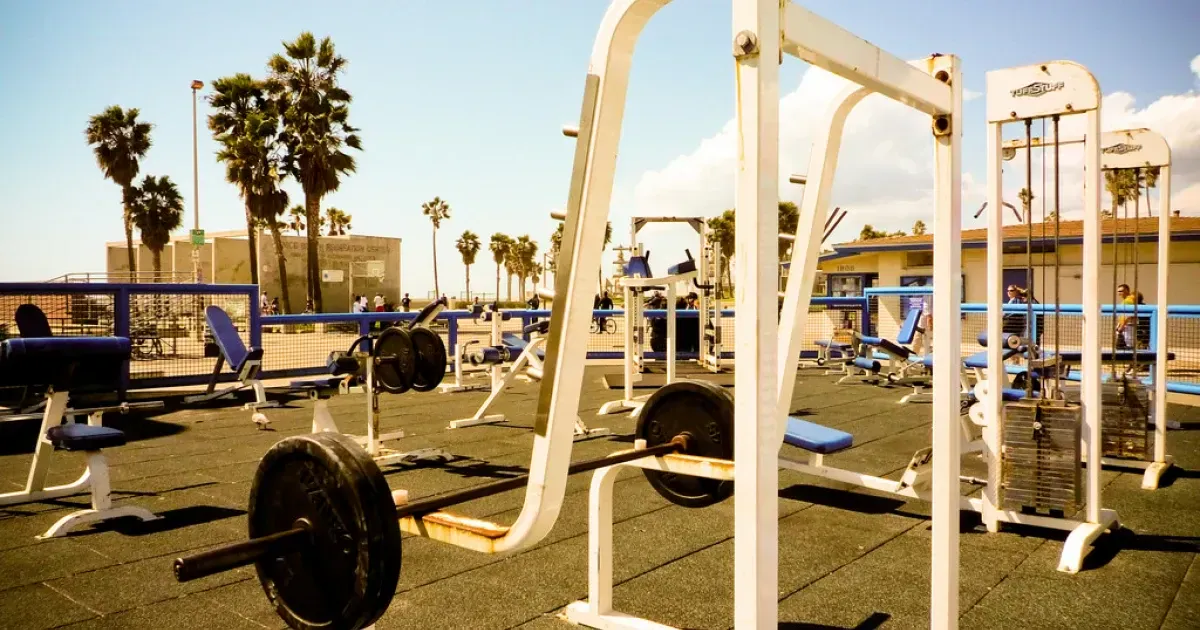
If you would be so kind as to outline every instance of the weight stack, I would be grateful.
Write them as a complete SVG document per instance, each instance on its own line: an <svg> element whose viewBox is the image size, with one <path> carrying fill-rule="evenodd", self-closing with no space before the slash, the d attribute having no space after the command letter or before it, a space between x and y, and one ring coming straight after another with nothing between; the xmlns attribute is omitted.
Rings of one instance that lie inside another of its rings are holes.
<svg viewBox="0 0 1200 630"><path fill-rule="evenodd" d="M1152 443L1149 428L1149 415L1150 405L1148 388L1138 381L1124 378L1102 383L1102 453L1104 457L1144 460L1150 455Z"/></svg>
<svg viewBox="0 0 1200 630"><path fill-rule="evenodd" d="M1000 504L1002 509L1016 511L1024 508L1056 510L1074 514L1082 504L1082 463L1081 442L1082 406L1059 401L1008 402L1004 408L1002 423Z"/></svg>

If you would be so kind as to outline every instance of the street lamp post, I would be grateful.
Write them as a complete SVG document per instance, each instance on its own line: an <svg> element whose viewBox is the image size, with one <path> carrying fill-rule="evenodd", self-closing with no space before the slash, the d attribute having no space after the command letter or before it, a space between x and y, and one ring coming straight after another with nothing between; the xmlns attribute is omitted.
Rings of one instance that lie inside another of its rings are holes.
<svg viewBox="0 0 1200 630"><path fill-rule="evenodd" d="M193 278L196 283L201 283L200 248L199 238L200 230L198 178L198 145L197 122L197 108L198 92L205 84L199 80L193 80L191 86L193 101L193 189L194 211L194 229L191 236L192 248Z"/></svg>

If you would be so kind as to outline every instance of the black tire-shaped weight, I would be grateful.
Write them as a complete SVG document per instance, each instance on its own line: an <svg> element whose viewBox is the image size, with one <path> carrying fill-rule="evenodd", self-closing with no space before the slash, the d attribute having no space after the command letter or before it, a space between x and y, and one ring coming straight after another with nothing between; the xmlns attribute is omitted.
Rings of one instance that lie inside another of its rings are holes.
<svg viewBox="0 0 1200 630"><path fill-rule="evenodd" d="M408 330L414 348L416 368L412 385L413 390L419 392L428 392L439 386L446 374L447 360L446 347L439 334L424 326L416 326Z"/></svg>
<svg viewBox="0 0 1200 630"><path fill-rule="evenodd" d="M391 394L402 394L412 387L417 367L413 343L408 331L399 327L389 327L382 332L374 342L370 359L375 360L374 379L378 387Z"/></svg>
<svg viewBox="0 0 1200 630"><path fill-rule="evenodd" d="M652 394L640 410L636 430L636 437L646 440L648 447L667 442L680 433L687 433L689 437L687 454L732 461L734 445L734 404L732 395L725 388L707 381L691 380L679 380L662 387ZM643 473L653 488L662 496L674 504L690 508L703 508L723 501L733 494L733 482L643 469Z"/></svg>
<svg viewBox="0 0 1200 630"><path fill-rule="evenodd" d="M291 529L300 518L311 523L312 544L302 550L256 562L258 578L275 611L290 627L307 629L362 628L373 624L387 609L396 593L402 562L401 535L390 490L382 471L362 448L345 436L328 432L287 437L271 448L259 464L251 490L248 519L250 537L260 537Z"/></svg>

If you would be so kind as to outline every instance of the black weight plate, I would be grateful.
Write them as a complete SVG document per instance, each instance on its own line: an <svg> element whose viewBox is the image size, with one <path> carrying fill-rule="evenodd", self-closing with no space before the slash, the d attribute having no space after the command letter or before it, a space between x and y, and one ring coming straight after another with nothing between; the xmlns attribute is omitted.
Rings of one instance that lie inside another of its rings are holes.
<svg viewBox="0 0 1200 630"><path fill-rule="evenodd" d="M372 356L376 359L375 368L375 380L383 390L393 394L403 393L412 387L416 371L416 358L411 337L405 329L397 327L389 327L383 331L374 342Z"/></svg>
<svg viewBox="0 0 1200 630"><path fill-rule="evenodd" d="M677 434L688 433L690 438L687 455L733 460L734 438L734 404L732 395L724 388L706 381L682 380L667 384L652 394L640 411L636 429L636 437L646 440L648 447L668 442ZM716 504L728 498L733 492L733 482L642 469L646 478L659 494L676 505L698 508Z"/></svg>
<svg viewBox="0 0 1200 630"><path fill-rule="evenodd" d="M408 330L416 356L416 367L412 389L419 392L431 391L441 384L446 372L447 362L446 347L439 334L424 326L416 326Z"/></svg>
<svg viewBox="0 0 1200 630"><path fill-rule="evenodd" d="M259 561L256 566L260 583L279 616L292 628L363 628L375 622L389 606L397 588L401 566L401 537L390 489L380 469L363 449L342 434L328 432L287 437L271 448L260 462L252 487L249 506L249 534L253 539L293 528L298 518L310 521L313 545L305 550Z"/></svg>

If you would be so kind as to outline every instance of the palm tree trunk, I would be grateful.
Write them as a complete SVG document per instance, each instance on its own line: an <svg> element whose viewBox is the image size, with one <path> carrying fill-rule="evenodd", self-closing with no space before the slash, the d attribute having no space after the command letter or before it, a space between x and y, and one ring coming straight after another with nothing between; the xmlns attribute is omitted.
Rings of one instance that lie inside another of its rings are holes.
<svg viewBox="0 0 1200 630"><path fill-rule="evenodd" d="M251 284L259 285L259 271L256 223L251 205L247 200L245 208L247 227Z"/></svg>
<svg viewBox="0 0 1200 630"><path fill-rule="evenodd" d="M437 229L435 225L433 232L433 271L435 287L435 292L434 299L436 300L440 298L441 294L438 282L438 274L436 240L436 235Z"/></svg>
<svg viewBox="0 0 1200 630"><path fill-rule="evenodd" d="M496 274L495 291L494 300L499 302L499 295L501 275L501 263L497 263L496 270Z"/></svg>
<svg viewBox="0 0 1200 630"><path fill-rule="evenodd" d="M510 270L507 274L506 295L506 301L511 301L512 291L512 282L513 274Z"/></svg>
<svg viewBox="0 0 1200 630"><path fill-rule="evenodd" d="M290 304L285 254L282 245L281 234L282 226L276 222L271 231L276 255L276 262L281 291L281 306L283 315L292 312Z"/></svg>
<svg viewBox="0 0 1200 630"><path fill-rule="evenodd" d="M151 250L154 275L154 282L160 282L161 264L161 256L162 248L155 248Z"/></svg>
<svg viewBox="0 0 1200 630"><path fill-rule="evenodd" d="M134 249L133 242L133 230L132 209L130 203L132 196L132 186L124 186L122 189L124 211L123 216L128 256L129 281L134 283L137 269L137 250Z"/></svg>
<svg viewBox="0 0 1200 630"><path fill-rule="evenodd" d="M318 241L320 230L310 229L307 231L308 279L308 295L312 300L315 313L324 313L320 281ZM309 226L319 225L320 215L320 197L306 190L305 195L306 212Z"/></svg>
<svg viewBox="0 0 1200 630"><path fill-rule="evenodd" d="M470 265L465 265L466 281L466 300L469 306L471 302L470 279Z"/></svg>

